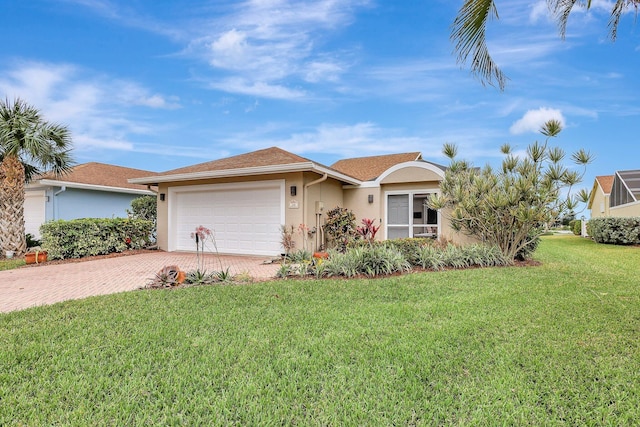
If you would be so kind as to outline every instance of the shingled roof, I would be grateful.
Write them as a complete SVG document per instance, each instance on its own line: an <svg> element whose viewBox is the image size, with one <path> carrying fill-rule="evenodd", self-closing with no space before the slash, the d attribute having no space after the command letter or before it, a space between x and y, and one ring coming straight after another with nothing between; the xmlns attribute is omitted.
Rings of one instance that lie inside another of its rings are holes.
<svg viewBox="0 0 640 427"><path fill-rule="evenodd" d="M249 168L301 163L308 163L313 161L276 147L264 149L221 159L206 162L194 165L171 170L157 174L159 176L185 174L225 170Z"/></svg>
<svg viewBox="0 0 640 427"><path fill-rule="evenodd" d="M392 167L398 164L411 161L422 160L421 152L404 153L354 158L339 160L330 167L336 170L364 181L369 181L374 180L387 170Z"/></svg>
<svg viewBox="0 0 640 427"><path fill-rule="evenodd" d="M605 194L610 194L614 180L614 176L612 175L609 175L605 176L596 176L596 179L598 183L602 189Z"/></svg>
<svg viewBox="0 0 640 427"><path fill-rule="evenodd" d="M73 183L94 186L98 186L129 189L136 190L147 190L147 185L142 185L129 183L128 179L133 178L137 178L151 175L155 172L95 162L90 162L74 166L70 172L60 176L56 176L51 173L45 173L35 178L33 182L44 181L57 181L63 183Z"/></svg>
<svg viewBox="0 0 640 427"><path fill-rule="evenodd" d="M131 179L132 182L143 184L157 184L161 182L184 181L225 177L308 171L313 171L320 174L326 174L347 184L357 184L361 181L350 175L276 147L269 148L180 168L138 178Z"/></svg>

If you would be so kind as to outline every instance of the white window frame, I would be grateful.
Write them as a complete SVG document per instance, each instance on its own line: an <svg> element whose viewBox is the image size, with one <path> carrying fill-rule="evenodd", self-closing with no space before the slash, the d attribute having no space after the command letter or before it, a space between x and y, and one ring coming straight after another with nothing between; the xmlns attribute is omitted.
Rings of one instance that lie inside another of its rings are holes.
<svg viewBox="0 0 640 427"><path fill-rule="evenodd" d="M424 224L414 224L413 211L412 209L414 196L418 194L440 194L439 188L433 188L429 189L407 190L393 190L384 192L384 201L385 223L384 232L385 240L389 238L389 227L394 228L401 228L408 227L409 231L409 238L413 237L414 225L426 225ZM390 225L388 220L389 216L389 205L388 200L390 195L407 195L409 198L410 207L409 212L408 224L394 224ZM442 222L440 209L437 212L436 237L441 236L441 226Z"/></svg>

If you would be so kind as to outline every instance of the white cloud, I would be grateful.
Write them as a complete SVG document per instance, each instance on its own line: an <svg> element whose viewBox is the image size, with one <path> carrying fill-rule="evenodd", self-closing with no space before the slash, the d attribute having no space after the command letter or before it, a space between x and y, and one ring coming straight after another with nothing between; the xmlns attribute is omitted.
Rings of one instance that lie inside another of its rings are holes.
<svg viewBox="0 0 640 427"><path fill-rule="evenodd" d="M305 91L294 89L290 89L284 86L261 81L253 81L238 77L233 77L210 83L210 87L219 90L232 93L236 93L267 98L293 100L301 98L305 96Z"/></svg>
<svg viewBox="0 0 640 427"><path fill-rule="evenodd" d="M6 70L0 69L0 93L4 93L10 99L19 97L42 111L46 120L64 124L70 127L75 148L81 150L105 149L130 151L135 149L134 144L126 140L133 135L149 135L159 131L158 127L137 119L135 110L139 108L164 109L180 108L177 98L154 94L135 82L109 78L103 75L96 75L72 65L37 62L21 62Z"/></svg>
<svg viewBox="0 0 640 427"><path fill-rule="evenodd" d="M345 68L342 64L330 61L313 61L305 65L307 66L304 72L304 79L309 82L314 83L325 81L329 81L334 82L339 80L339 76L341 75Z"/></svg>
<svg viewBox="0 0 640 427"><path fill-rule="evenodd" d="M565 123L565 118L560 110L550 108L542 107L536 110L530 110L525 113L523 117L515 122L510 128L510 132L513 134L520 134L528 132L538 132L543 124L547 121L553 119L558 120L564 127Z"/></svg>
<svg viewBox="0 0 640 427"><path fill-rule="evenodd" d="M529 16L530 22L534 23L538 22L539 19L543 17L548 19L550 18L550 14L547 2L546 0L539 0L531 6L531 11Z"/></svg>
<svg viewBox="0 0 640 427"><path fill-rule="evenodd" d="M353 19L354 9L368 5L368 0L324 0L306 1L284 0L252 0L239 3L231 12L218 19L203 26L204 30L190 42L187 51L202 57L218 72L229 74L225 79L237 82L244 81L243 85L231 85L225 90L243 94L260 95L260 90L246 90L250 87L285 87L283 81L289 77L310 83L337 82L348 67L345 62L338 59L340 55L349 53L346 49L339 53L335 52L329 54L322 50L324 40L331 35L332 30L349 25ZM291 98L290 94L276 96L280 98ZM296 98L302 91L295 91ZM211 87L220 88L217 83Z"/></svg>

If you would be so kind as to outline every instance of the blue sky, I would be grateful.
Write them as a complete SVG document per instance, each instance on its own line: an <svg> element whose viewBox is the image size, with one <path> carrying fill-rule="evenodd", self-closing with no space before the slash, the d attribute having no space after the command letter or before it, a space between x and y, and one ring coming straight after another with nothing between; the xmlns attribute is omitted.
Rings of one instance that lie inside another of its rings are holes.
<svg viewBox="0 0 640 427"><path fill-rule="evenodd" d="M608 41L607 22L610 4L595 0L593 10L575 12L570 19L566 40L561 40L542 0L497 1L500 21L491 21L488 34L490 50L510 80L505 91L483 86L455 62L448 30L462 1L320 0L188 1L130 0L6 0L0 3L4 21L0 29L0 96L19 97L41 109L47 119L67 124L72 130L76 162L97 161L156 171L161 171L272 146L277 146L328 165L345 157L413 151L421 151L425 159L447 164L440 151L444 142L458 143L460 155L478 165L500 163L499 147L508 141L518 150L542 136L536 132L545 119L558 118L566 127L555 142L569 152L583 146L597 157L587 172L583 186L591 187L594 176L640 167L640 146L636 139L640 118L640 30L631 13L621 21L617 42Z"/></svg>

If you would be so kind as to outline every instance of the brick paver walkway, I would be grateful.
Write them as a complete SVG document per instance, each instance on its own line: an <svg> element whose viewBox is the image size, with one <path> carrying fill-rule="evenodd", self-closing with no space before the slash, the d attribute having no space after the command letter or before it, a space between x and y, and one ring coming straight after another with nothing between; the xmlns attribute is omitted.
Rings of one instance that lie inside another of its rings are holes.
<svg viewBox="0 0 640 427"><path fill-rule="evenodd" d="M142 287L163 267L169 265L176 265L185 271L195 270L197 266L196 255L192 253L170 253L160 251L148 253L72 263L21 268L0 272L0 312L6 312L63 301L138 289ZM256 280L264 280L274 277L279 265L262 263L269 258L262 257L222 255L218 257L205 255L201 265L207 271L217 271L228 268L233 275L246 274Z"/></svg>

